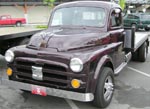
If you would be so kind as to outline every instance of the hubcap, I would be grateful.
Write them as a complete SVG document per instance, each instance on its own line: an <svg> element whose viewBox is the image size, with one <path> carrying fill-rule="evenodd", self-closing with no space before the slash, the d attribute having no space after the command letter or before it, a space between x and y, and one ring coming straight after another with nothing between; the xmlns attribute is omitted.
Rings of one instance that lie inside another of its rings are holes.
<svg viewBox="0 0 150 109"><path fill-rule="evenodd" d="M114 89L113 80L112 82L112 77L110 76L108 76L105 81L103 92L105 101L109 101L113 93Z"/></svg>

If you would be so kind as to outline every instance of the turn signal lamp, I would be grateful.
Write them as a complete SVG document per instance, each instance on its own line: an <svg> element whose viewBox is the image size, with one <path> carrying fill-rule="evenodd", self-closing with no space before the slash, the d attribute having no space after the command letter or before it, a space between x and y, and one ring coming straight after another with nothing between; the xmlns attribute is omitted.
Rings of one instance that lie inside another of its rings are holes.
<svg viewBox="0 0 150 109"><path fill-rule="evenodd" d="M73 79L71 82L72 87L75 88L79 88L81 84L80 81L81 80Z"/></svg>
<svg viewBox="0 0 150 109"><path fill-rule="evenodd" d="M12 70L13 69L9 68L7 70L7 75L10 76L12 75Z"/></svg>

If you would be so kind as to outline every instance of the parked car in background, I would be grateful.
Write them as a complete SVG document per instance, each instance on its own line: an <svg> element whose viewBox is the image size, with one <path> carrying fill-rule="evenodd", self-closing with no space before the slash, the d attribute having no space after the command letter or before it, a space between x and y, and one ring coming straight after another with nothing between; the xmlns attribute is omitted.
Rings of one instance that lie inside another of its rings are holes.
<svg viewBox="0 0 150 109"><path fill-rule="evenodd" d="M21 25L26 23L26 22L25 18L13 18L9 15L4 15L0 16L0 25L16 25L17 27L21 26Z"/></svg>
<svg viewBox="0 0 150 109"><path fill-rule="evenodd" d="M150 29L150 14L146 13L131 13L133 14L129 14L124 17L124 26L129 27L133 27L137 29L135 30L142 29L146 29L144 30L149 31Z"/></svg>

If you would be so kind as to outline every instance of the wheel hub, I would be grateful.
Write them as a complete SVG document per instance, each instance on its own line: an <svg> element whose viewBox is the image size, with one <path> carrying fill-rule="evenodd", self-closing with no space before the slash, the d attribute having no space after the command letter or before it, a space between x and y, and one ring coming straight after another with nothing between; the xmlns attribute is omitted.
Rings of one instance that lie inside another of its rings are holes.
<svg viewBox="0 0 150 109"><path fill-rule="evenodd" d="M113 86L112 78L110 76L106 78L104 86L104 97L105 101L108 101L111 97L113 93L114 89L114 84Z"/></svg>

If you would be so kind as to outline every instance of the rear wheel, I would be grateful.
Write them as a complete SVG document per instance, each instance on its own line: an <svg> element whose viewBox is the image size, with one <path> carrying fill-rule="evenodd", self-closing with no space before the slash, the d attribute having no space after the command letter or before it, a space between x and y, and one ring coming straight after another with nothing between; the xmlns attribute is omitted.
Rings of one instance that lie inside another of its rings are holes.
<svg viewBox="0 0 150 109"><path fill-rule="evenodd" d="M20 22L16 22L16 26L19 27L21 27L22 23Z"/></svg>
<svg viewBox="0 0 150 109"><path fill-rule="evenodd" d="M99 77L97 85L96 91L94 95L94 99L93 104L98 107L103 108L107 107L110 103L113 95L114 89L114 75L112 69L108 67L104 67Z"/></svg>
<svg viewBox="0 0 150 109"><path fill-rule="evenodd" d="M149 31L150 29L150 28L147 28L146 26L145 31Z"/></svg>
<svg viewBox="0 0 150 109"><path fill-rule="evenodd" d="M139 61L144 62L146 61L147 55L148 50L146 42L145 43L140 46L142 47L140 47L138 52L139 60Z"/></svg>

